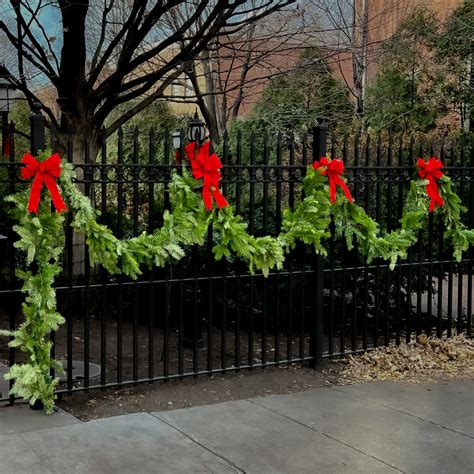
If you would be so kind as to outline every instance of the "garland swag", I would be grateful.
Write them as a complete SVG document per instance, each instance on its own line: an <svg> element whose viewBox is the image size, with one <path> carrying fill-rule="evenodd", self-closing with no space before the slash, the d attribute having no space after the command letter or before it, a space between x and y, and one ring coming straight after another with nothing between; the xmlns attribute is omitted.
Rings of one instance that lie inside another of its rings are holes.
<svg viewBox="0 0 474 474"><path fill-rule="evenodd" d="M330 222L334 223L335 237L344 239L350 250L356 241L358 251L370 262L375 258L383 258L393 268L399 258L406 258L409 247L417 242L419 231L425 224L430 211L435 211L445 225L444 239L452 245L454 258L459 261L462 255L474 242L474 230L467 229L461 221L462 207L461 200L452 189L451 180L443 174L437 175L435 185L430 177L419 173L420 179L411 181L399 229L383 234L377 223L365 213L364 209L353 202L342 175L343 165L341 161L324 158L309 167L303 183L306 198L293 210L285 210L279 237L254 237L247 232L247 226L229 205L215 210L209 204L207 189L205 203L198 191L203 185L183 167L182 176L174 171L169 187L172 212L164 211L164 225L152 234L145 233L127 240L118 240L109 228L97 222L97 212L86 197L75 187L73 165L61 162L61 170L54 174L72 215L71 224L74 229L85 234L91 265L100 264L112 274L123 274L135 279L140 275L142 266L163 266L170 262L180 260L185 254L184 246L204 244L209 226L213 226L214 253L216 260L238 258L248 263L251 274L258 270L267 276L272 268L282 269L285 255L300 241L313 247L317 254L327 255L325 240L330 237ZM65 321L56 309L55 277L61 272L61 263L64 246L64 213L52 213L48 200L39 201L36 215L30 213L31 207L29 189L6 198L13 206L12 214L18 223L13 228L20 238L14 245L23 254L22 267L16 273L23 282L22 290L26 295L23 305L24 321L16 331L0 331L11 338L8 346L20 348L26 355L27 362L12 366L5 378L15 380L11 394L28 399L32 405L38 400L42 402L47 413L53 412L58 379L51 376L51 369L61 370L61 366L51 355L52 343L48 335ZM438 209L434 210L428 200L427 185L433 191L434 184L439 192ZM28 160L37 171L58 161L49 162L48 153L41 153L36 164ZM44 180L48 188L56 192L56 183L48 179ZM343 190L344 196L337 196L336 185ZM212 192L217 186L215 179L209 186ZM214 170L219 168L217 161Z"/></svg>

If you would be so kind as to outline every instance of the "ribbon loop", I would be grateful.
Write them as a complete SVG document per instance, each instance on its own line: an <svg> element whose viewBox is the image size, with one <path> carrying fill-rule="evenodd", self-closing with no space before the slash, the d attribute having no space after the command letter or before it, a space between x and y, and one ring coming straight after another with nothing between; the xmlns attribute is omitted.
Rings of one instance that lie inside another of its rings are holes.
<svg viewBox="0 0 474 474"><path fill-rule="evenodd" d="M210 140L202 145L197 154L195 152L195 144L191 147L188 145L185 150L189 157L194 179L203 179L203 188L202 193L205 206L207 210L213 210L213 199L220 210L229 204L222 194L219 188L219 182L221 178L221 173L222 163L216 154L210 155Z"/></svg>
<svg viewBox="0 0 474 474"><path fill-rule="evenodd" d="M343 161L336 159L330 160L326 157L322 157L319 161L316 161L312 164L314 169L325 168L321 173L323 175L327 175L329 180L330 192L330 202L334 203L336 199L336 190L337 186L340 186L344 193L348 201L352 203L353 199L347 186L343 179L341 177L343 174L344 169L344 165Z"/></svg>
<svg viewBox="0 0 474 474"><path fill-rule="evenodd" d="M429 211L432 212L435 210L435 206L439 208L444 204L444 202L439 193L438 181L444 174L441 170L443 166L440 160L435 157L431 157L427 162L420 158L417 163L418 171L418 176L422 179L429 180L426 189L427 193L430 198Z"/></svg>
<svg viewBox="0 0 474 474"><path fill-rule="evenodd" d="M28 153L23 156L22 162L25 166L21 169L21 175L22 179L33 179L31 191L28 206L28 212L33 212L37 214L40 200L41 192L44 183L50 192L53 204L57 212L67 211L66 205L60 194L57 186L56 179L60 177L61 173L60 163L61 159L58 154L54 154L44 161L40 162Z"/></svg>

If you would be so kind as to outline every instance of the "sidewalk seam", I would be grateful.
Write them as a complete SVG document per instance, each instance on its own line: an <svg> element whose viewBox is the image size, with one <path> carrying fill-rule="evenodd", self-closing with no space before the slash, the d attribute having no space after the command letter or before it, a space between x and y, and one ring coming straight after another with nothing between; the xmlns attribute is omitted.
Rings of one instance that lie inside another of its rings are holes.
<svg viewBox="0 0 474 474"><path fill-rule="evenodd" d="M367 398L357 394L349 393L335 386L335 390L346 395L349 395L369 403L374 403L382 407L390 409L394 411L402 414L407 415L421 421L430 424L439 428L445 429L454 433L461 435L470 439L474 439L474 437L462 432L427 419L409 412L403 410L375 400Z"/></svg>
<svg viewBox="0 0 474 474"><path fill-rule="evenodd" d="M29 447L30 449L40 461L42 465L46 468L52 473L60 474L59 473L59 471L58 471L45 460L41 454L36 448L34 444L30 442L26 436L24 436L24 433L19 433L19 435L25 442Z"/></svg>
<svg viewBox="0 0 474 474"><path fill-rule="evenodd" d="M239 472L243 474L246 474L246 471L224 456L214 451L181 429L156 414L150 413L150 415L154 417L168 426L177 431L190 440L210 453L224 461L234 468Z"/></svg>
<svg viewBox="0 0 474 474"><path fill-rule="evenodd" d="M250 403L265 409L272 413L280 416L290 421L294 422L331 440L341 444L353 450L371 458L401 473L406 473L406 472L395 466L371 454L367 453L362 450L351 445L329 434L319 430L298 420L292 418L268 407L260 404L253 400L245 400Z"/></svg>
<svg viewBox="0 0 474 474"><path fill-rule="evenodd" d="M79 425L77 424L87 423L90 421L96 421L94 420L89 420L89 421L77 423L71 423L49 427L34 429L29 429L22 431L5 433L1 433L0 435L0 439L3 437L21 435L23 434L34 433L51 430L64 428L70 426ZM102 418L97 418L100 419L104 419Z"/></svg>

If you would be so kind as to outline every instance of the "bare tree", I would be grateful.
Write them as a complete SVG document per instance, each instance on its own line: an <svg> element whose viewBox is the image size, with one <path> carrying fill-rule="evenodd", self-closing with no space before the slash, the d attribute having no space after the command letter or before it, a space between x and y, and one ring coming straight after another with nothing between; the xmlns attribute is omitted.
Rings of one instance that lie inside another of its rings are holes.
<svg viewBox="0 0 474 474"><path fill-rule="evenodd" d="M364 114L364 102L369 71L374 70L383 50L383 42L397 30L397 21L401 16L399 12L409 12L411 4L410 0L386 0L382 2L376 2L368 0L309 0L307 10L318 15L324 28L319 32L315 31L315 37L322 46L332 54L336 54L336 59L332 61L336 69L339 69L340 75L345 82L354 100L354 113L361 118ZM349 63L351 74L346 70Z"/></svg>
<svg viewBox="0 0 474 474"><path fill-rule="evenodd" d="M176 102L194 102L199 107L214 140L219 140L230 120L237 118L243 107L248 111L270 79L278 75L289 73L295 66L302 49L308 46L309 32L314 28L314 24L308 25L303 22L304 9L299 8L289 11L279 11L271 16L250 21L237 31L227 32L213 39L197 58L189 65L178 84L185 93L167 95L167 99ZM251 0L250 4L254 10L258 6L258 0ZM170 23L175 29L174 18L170 18ZM185 76L189 79L188 91Z"/></svg>
<svg viewBox="0 0 474 474"><path fill-rule="evenodd" d="M24 94L30 103L41 101L36 91L39 86L48 84L55 88L60 114L58 118L51 107L43 102L43 109L64 144L70 128L75 130L75 152L78 159L84 156L85 139L89 136L93 155L98 149L101 137L101 130L112 110L120 104L140 99L105 129L105 136L112 134L125 122L164 94L166 89L207 47L223 34L229 35L292 4L296 0L263 0L256 2L241 0L77 0L39 0L35 2L24 0L5 0L1 14L0 29L16 51L16 62L8 67L9 79ZM173 28L168 27L170 15L174 20Z"/></svg>
<svg viewBox="0 0 474 474"><path fill-rule="evenodd" d="M181 96L174 94L166 98L173 101L194 102L200 109L214 139L218 140L229 121L237 117L242 110L247 110L274 76L290 74L298 64L298 59L303 50L317 46L322 53L325 64L329 65L334 76L343 80L353 100L355 115L360 118L364 116L366 88L370 72L374 71L383 49L383 42L396 31L395 13L400 9L407 12L411 9L408 0L387 0L383 2L364 0L307 0L298 2L298 9L278 12L272 17L249 23L231 35L221 35L215 38L189 66L184 73L192 80L190 86L184 77L178 82L186 92ZM171 28L177 27L170 21Z"/></svg>

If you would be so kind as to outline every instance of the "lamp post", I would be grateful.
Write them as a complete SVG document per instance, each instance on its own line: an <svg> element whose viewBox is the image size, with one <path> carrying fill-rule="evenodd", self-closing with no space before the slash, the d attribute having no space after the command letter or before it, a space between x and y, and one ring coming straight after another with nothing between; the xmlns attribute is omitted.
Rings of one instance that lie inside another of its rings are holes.
<svg viewBox="0 0 474 474"><path fill-rule="evenodd" d="M173 147L175 150L179 150L181 148L182 138L182 133L180 129L177 129L173 132L172 137L173 143Z"/></svg>
<svg viewBox="0 0 474 474"><path fill-rule="evenodd" d="M188 122L187 131L187 138L188 142L196 142L198 148L202 143L206 136L206 126L204 122L199 118L197 110L196 110L193 118ZM182 129L175 129L172 136L173 147L175 151L176 164L181 165L181 156L184 143L184 133Z"/></svg>
<svg viewBox="0 0 474 474"><path fill-rule="evenodd" d="M173 149L174 147L175 153L175 161L177 165L181 165L181 157L183 141L183 131L180 129L175 129L172 135Z"/></svg>
<svg viewBox="0 0 474 474"><path fill-rule="evenodd" d="M7 142L9 138L9 134L8 115L11 109L13 102L12 92L15 88L7 79L6 75L0 74L0 111L1 117L2 139L2 156L4 156L7 148Z"/></svg>
<svg viewBox="0 0 474 474"><path fill-rule="evenodd" d="M197 110L196 110L193 118L189 121L188 126L188 138L189 142L196 141L199 146L204 140L206 135L206 127L204 122L199 118Z"/></svg>
<svg viewBox="0 0 474 474"><path fill-rule="evenodd" d="M190 291L186 292L184 304L186 308L183 323L183 337L182 339L184 348L193 348L193 350L204 348L202 320L199 314L199 310L196 304L196 293L197 289L195 286L194 294ZM187 138L189 142L196 142L195 154L206 137L206 127L204 122L200 119L196 110L193 118L189 121L187 129ZM173 134L173 145L176 152L177 163L181 164L181 155L183 148L184 134L182 130L176 130ZM198 258L198 250L197 246L193 246L192 251L193 260Z"/></svg>

